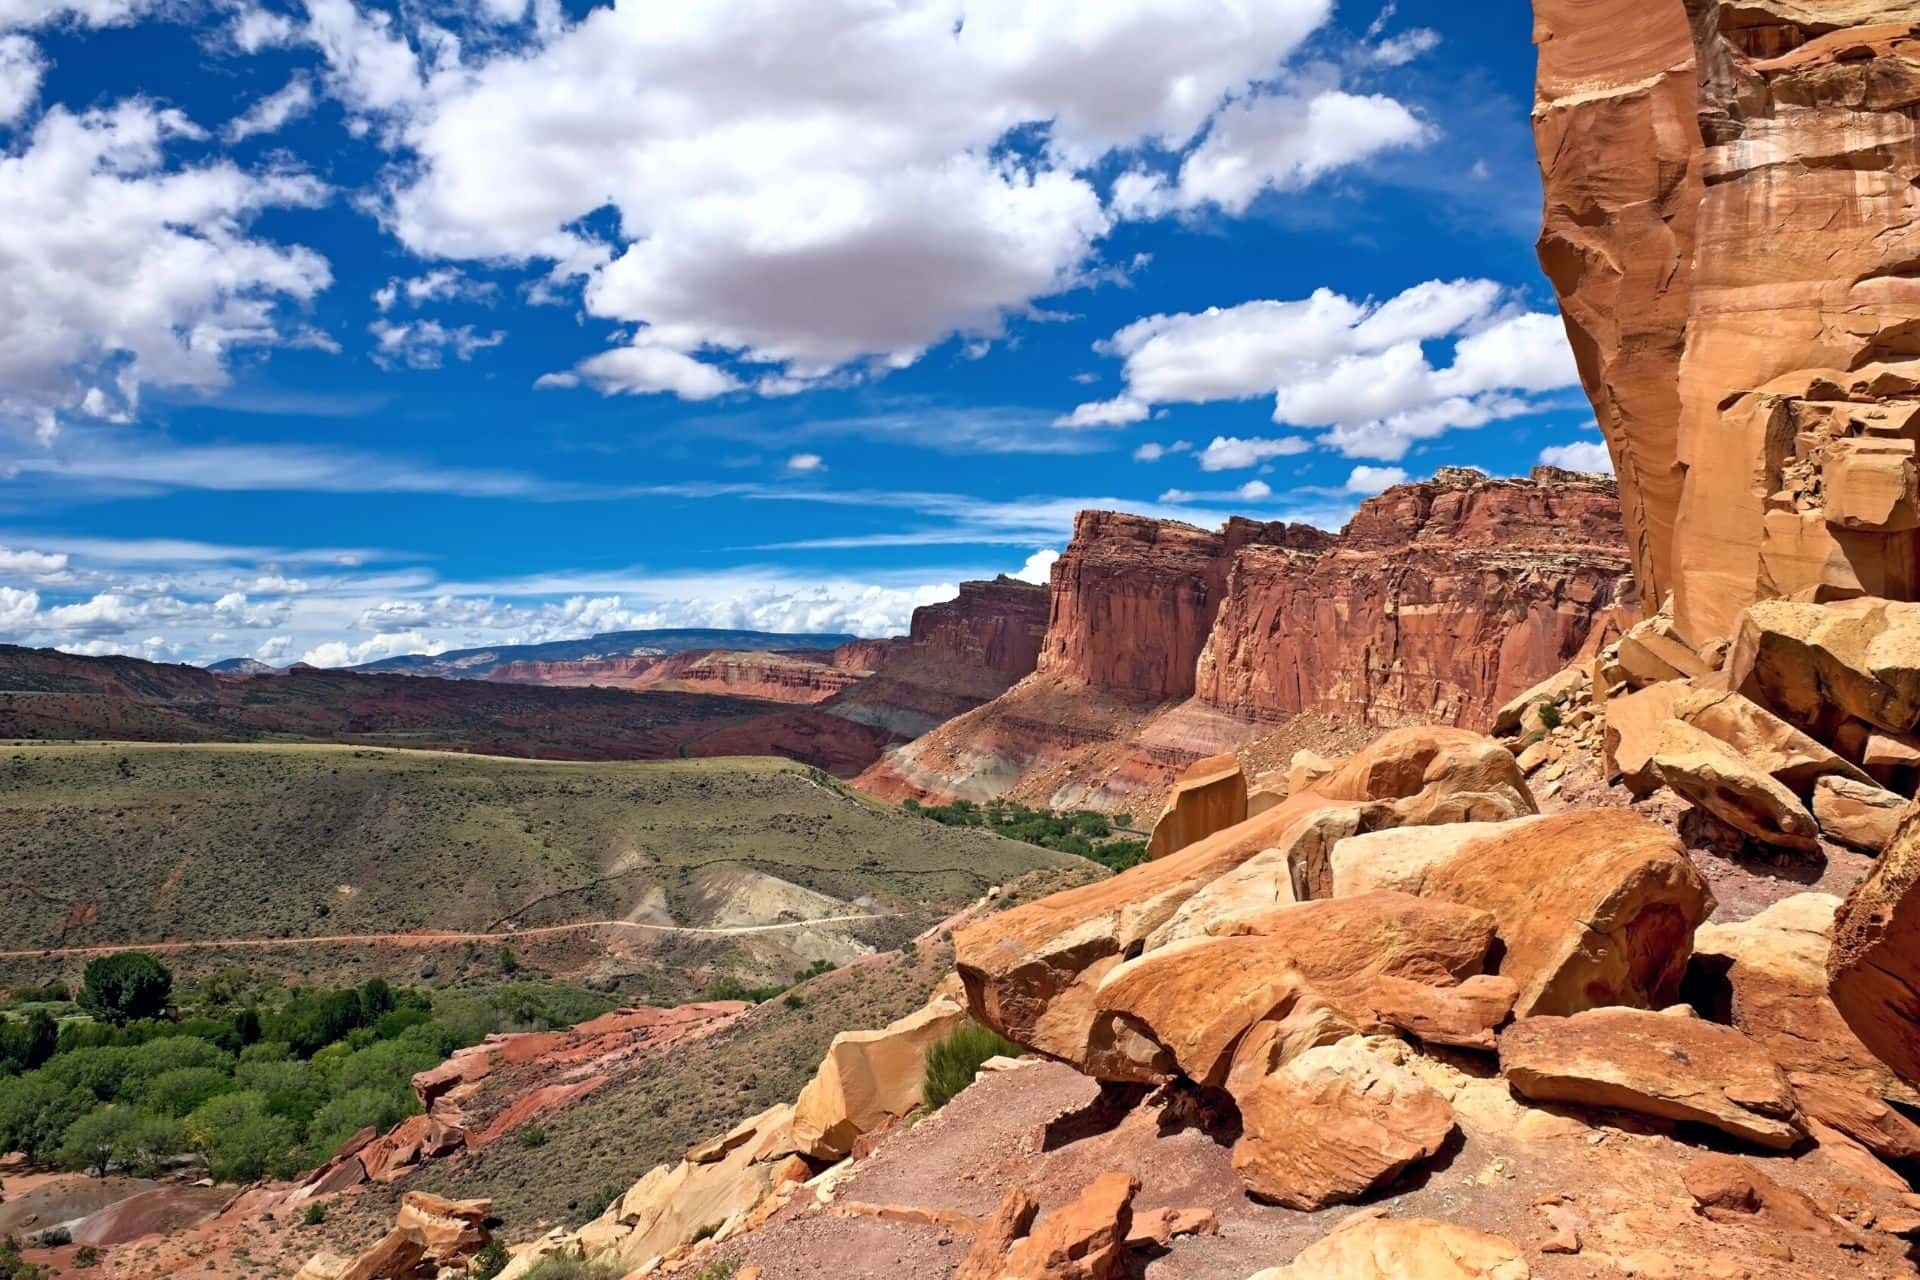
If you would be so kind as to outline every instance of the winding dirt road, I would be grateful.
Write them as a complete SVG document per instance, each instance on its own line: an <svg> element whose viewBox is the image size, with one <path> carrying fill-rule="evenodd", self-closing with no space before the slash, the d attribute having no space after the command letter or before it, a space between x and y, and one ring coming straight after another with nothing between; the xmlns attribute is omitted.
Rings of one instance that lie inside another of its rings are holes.
<svg viewBox="0 0 1920 1280"><path fill-rule="evenodd" d="M292 946L350 946L373 945L430 947L468 942L503 942L570 932L610 929L693 936L734 936L771 933L817 926L894 918L898 913L860 913L770 924L721 927L670 926L619 920L592 921L491 932L420 931L386 934L136 942L76 947L36 948L0 951L0 960L97 956L126 951L173 953L205 949L267 949Z"/></svg>

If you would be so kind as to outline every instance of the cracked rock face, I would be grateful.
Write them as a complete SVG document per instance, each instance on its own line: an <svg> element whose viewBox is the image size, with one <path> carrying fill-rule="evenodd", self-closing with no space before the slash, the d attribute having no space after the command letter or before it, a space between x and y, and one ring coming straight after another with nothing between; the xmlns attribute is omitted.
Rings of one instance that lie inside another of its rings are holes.
<svg viewBox="0 0 1920 1280"><path fill-rule="evenodd" d="M1730 635L1741 609L1754 600L1818 590L1911 599L1920 593L1920 258L1917 115L1920 105L1920 5L1881 0L1810 5L1782 0L1535 0L1539 70L1534 122L1547 199L1539 254L1562 302L1581 372L1620 473L1625 522L1647 599L1673 592L1678 628L1695 642Z"/></svg>

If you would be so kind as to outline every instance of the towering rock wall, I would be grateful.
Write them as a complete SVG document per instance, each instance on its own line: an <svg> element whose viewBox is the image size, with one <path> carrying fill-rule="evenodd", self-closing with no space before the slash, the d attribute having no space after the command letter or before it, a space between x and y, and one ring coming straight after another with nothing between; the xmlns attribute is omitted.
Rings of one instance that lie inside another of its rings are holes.
<svg viewBox="0 0 1920 1280"><path fill-rule="evenodd" d="M1508 697L1546 677L1613 630L1629 601L1630 567L1612 481L1543 468L1527 481L1494 480L1474 470L1451 469L1369 500L1339 536L1303 526L1234 520L1219 532L1112 512L1083 512L1054 572L1051 620L1037 672L986 704L893 751L862 775L861 784L889 798L1013 797L1050 805L1151 812L1175 774L1202 756L1235 750L1258 760L1309 721L1336 727L1442 721L1478 726Z"/></svg>
<svg viewBox="0 0 1920 1280"><path fill-rule="evenodd" d="M953 665L1006 677L1009 683L1031 673L1037 666L1047 627L1049 588L1002 575L994 580L963 582L955 600L916 608L911 621L908 647L915 660Z"/></svg>
<svg viewBox="0 0 1920 1280"><path fill-rule="evenodd" d="M1540 255L1559 292L1589 391L1628 490L1628 518L1651 597L1672 589L1680 630L1697 642L1728 634L1744 604L1817 587L1912 598L1920 593L1920 484L1914 457L1920 437L1920 149L1915 137L1920 115L1920 3L1891 0L1536 0L1536 35L1541 51L1536 131L1549 201ZM1666 124L1689 93L1697 109L1691 138ZM1676 485L1650 479L1670 449Z"/></svg>
<svg viewBox="0 0 1920 1280"><path fill-rule="evenodd" d="M825 705L831 713L911 739L992 699L1035 670L1047 627L1049 588L1002 576L992 581L963 582L956 599L915 609L908 636L881 641L861 641L836 651L835 662L872 672L865 679Z"/></svg>
<svg viewBox="0 0 1920 1280"><path fill-rule="evenodd" d="M1218 618L1197 664L1196 694L1209 703L1250 715L1314 713L1376 725L1413 722L1484 723L1492 709L1575 658L1621 604L1629 575L1615 485L1599 478L1543 469L1530 482L1491 480L1477 471L1444 468L1432 482L1399 487L1365 504L1339 538L1321 553L1251 545L1233 557Z"/></svg>
<svg viewBox="0 0 1920 1280"><path fill-rule="evenodd" d="M1702 191L1694 51L1681 0L1536 0L1534 38L1539 50L1538 93L1532 119L1546 199L1538 256L1559 297L1574 355L1614 460L1626 533L1643 595L1656 606L1675 582L1671 547L1682 482L1678 459L1678 368L1685 344L1696 215Z"/></svg>
<svg viewBox="0 0 1920 1280"><path fill-rule="evenodd" d="M1218 533L1179 523L1108 511L1084 511L1078 515L1070 544L1054 566L1052 608L1039 667L1044 674L1077 680L1130 701L1151 702L1189 696L1194 691L1195 666L1213 628L1235 553L1247 545L1316 550L1331 542L1331 536L1304 525L1264 524L1236 519Z"/></svg>

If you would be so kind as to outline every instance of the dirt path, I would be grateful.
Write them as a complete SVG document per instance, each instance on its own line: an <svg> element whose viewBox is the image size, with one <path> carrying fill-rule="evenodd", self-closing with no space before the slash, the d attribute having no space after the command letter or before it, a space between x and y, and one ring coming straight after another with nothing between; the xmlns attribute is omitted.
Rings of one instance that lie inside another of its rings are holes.
<svg viewBox="0 0 1920 1280"><path fill-rule="evenodd" d="M859 913L769 924L722 927L669 926L618 920L591 921L494 932L417 931L408 933L140 942L77 947L39 948L0 951L0 960L95 956L135 950L158 953L176 953L199 949L266 949L301 945L346 946L368 945L435 946L467 942L501 942L587 930L614 929L691 936L734 936L770 933L826 925L891 919L899 913Z"/></svg>

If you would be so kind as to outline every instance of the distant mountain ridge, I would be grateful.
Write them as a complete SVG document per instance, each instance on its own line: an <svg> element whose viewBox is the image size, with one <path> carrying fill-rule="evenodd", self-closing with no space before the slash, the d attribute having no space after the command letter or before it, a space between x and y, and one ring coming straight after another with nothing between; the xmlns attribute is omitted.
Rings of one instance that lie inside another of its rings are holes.
<svg viewBox="0 0 1920 1280"><path fill-rule="evenodd" d="M234 657L207 664L205 670L216 674L231 675L255 675L270 674L279 670L270 664L248 657Z"/></svg>
<svg viewBox="0 0 1920 1280"><path fill-rule="evenodd" d="M660 656L698 649L776 652L799 650L830 650L859 638L845 633L817 634L774 633L748 630L680 628L610 632L579 639L516 645L500 645L449 651L438 655L400 655L349 668L353 671L433 676L454 679L483 679L499 668L517 662L572 662L636 656Z"/></svg>

